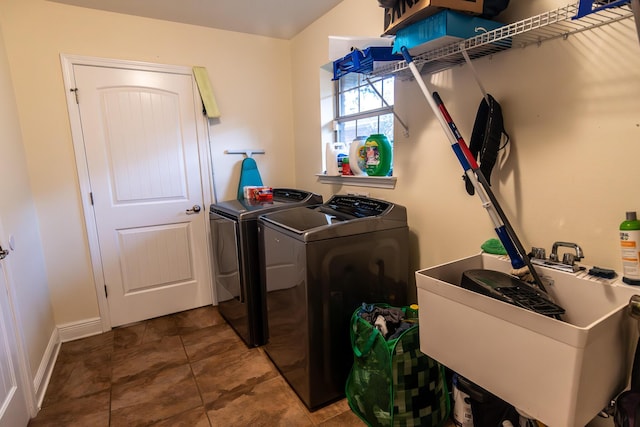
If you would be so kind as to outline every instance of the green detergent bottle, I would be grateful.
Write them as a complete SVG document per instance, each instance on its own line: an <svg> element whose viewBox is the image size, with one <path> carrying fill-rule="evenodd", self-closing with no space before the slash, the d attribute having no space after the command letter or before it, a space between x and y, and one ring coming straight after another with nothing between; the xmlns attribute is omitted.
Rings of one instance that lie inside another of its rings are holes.
<svg viewBox="0 0 640 427"><path fill-rule="evenodd" d="M388 138L383 134L372 134L367 139L364 144L366 152L366 160L365 164L367 176L387 176L391 170L392 148Z"/></svg>
<svg viewBox="0 0 640 427"><path fill-rule="evenodd" d="M623 273L623 282L632 285L640 285L640 222L635 211L626 212L626 220L620 224L620 243L622 255Z"/></svg>

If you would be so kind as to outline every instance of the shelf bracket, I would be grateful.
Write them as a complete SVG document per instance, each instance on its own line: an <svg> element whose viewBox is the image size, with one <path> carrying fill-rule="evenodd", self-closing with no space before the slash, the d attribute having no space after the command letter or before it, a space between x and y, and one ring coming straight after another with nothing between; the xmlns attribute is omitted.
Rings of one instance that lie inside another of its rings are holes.
<svg viewBox="0 0 640 427"><path fill-rule="evenodd" d="M393 107L388 104L381 93L375 87L371 81L369 77L365 77L365 79L368 84L382 101L382 102L386 107L391 108L392 113L396 119L400 124L403 128L404 132L403 131L405 137L409 137L409 130L407 126L398 115Z"/></svg>
<svg viewBox="0 0 640 427"><path fill-rule="evenodd" d="M247 158L251 158L253 154L265 154L265 150L261 149L243 149L241 150L225 150L225 154L243 154L247 156Z"/></svg>

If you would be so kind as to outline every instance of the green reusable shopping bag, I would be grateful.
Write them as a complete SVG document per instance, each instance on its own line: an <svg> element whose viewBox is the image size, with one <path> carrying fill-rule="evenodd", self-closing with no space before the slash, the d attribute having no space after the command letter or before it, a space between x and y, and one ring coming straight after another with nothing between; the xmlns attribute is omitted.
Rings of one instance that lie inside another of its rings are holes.
<svg viewBox="0 0 640 427"><path fill-rule="evenodd" d="M400 334L397 338L386 340L381 332L360 316L367 305L364 304L352 314L350 335L354 357L354 363L347 380L345 390L350 409L370 426L388 426L409 427L413 426L430 427L442 426L448 417L450 405L442 365L419 351L419 331L417 322ZM375 307L390 308L385 304L375 304ZM402 310L406 312L406 306Z"/></svg>

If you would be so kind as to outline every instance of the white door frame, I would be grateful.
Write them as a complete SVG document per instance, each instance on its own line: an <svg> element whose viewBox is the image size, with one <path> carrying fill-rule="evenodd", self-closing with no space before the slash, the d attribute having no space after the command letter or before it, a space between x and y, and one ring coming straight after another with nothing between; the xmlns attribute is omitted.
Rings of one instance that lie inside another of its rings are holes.
<svg viewBox="0 0 640 427"><path fill-rule="evenodd" d="M7 325L11 327L10 333L14 333L15 342L17 347L18 376L17 380L22 387L20 391L25 399L30 419L38 414L38 405L36 397L36 388L34 382L29 379L33 378L26 350L25 336L24 336L22 324L20 319L21 315L18 307L16 303L17 297L15 293L15 282L13 278L11 263L11 254L3 260L3 269L0 274L4 274L8 288L8 303L11 312L8 314L12 319L12 324ZM2 221L0 221L0 240L3 244L3 249L8 249L12 250L5 237ZM4 292L1 288L0 292Z"/></svg>
<svg viewBox="0 0 640 427"><path fill-rule="evenodd" d="M76 93L72 90L76 87L73 69L73 65L81 65L129 69L158 72L192 75L192 68L187 66L180 66L114 59L61 54L61 59L64 82L77 170L78 174L80 195L82 203L93 274L103 332L111 329L111 323L107 298L105 294L104 281L95 217L90 198L91 188L85 150L80 114L76 99ZM208 134L209 130L207 120L204 113L196 125L200 160L202 187L204 202L203 210L206 216L214 195ZM208 272L211 273L210 236L210 227L208 219L206 223L207 254ZM194 85L194 96L200 100L200 95ZM211 289L213 300L215 305L215 293Z"/></svg>

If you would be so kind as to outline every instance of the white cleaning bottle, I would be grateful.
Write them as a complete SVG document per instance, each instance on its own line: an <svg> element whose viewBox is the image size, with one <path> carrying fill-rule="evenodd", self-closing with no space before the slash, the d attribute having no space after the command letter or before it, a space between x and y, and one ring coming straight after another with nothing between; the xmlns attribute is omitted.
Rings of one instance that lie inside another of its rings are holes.
<svg viewBox="0 0 640 427"><path fill-rule="evenodd" d="M342 142L328 142L325 147L326 161L326 176L337 176L341 175L341 160L339 165L339 160L342 156L346 156L347 152L346 145Z"/></svg>
<svg viewBox="0 0 640 427"><path fill-rule="evenodd" d="M453 387L453 391L452 395L454 403L454 406L452 410L452 414L453 422L456 427L474 427L473 417L471 405L471 400L469 395L460 389L458 385L458 375L454 374L452 383Z"/></svg>
<svg viewBox="0 0 640 427"><path fill-rule="evenodd" d="M366 169L366 153L365 142L368 137L362 136L357 137L351 142L349 152L349 160L350 166L352 173L356 176L367 176Z"/></svg>

